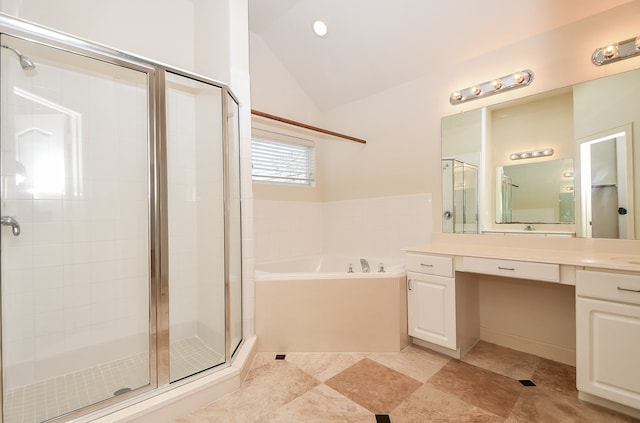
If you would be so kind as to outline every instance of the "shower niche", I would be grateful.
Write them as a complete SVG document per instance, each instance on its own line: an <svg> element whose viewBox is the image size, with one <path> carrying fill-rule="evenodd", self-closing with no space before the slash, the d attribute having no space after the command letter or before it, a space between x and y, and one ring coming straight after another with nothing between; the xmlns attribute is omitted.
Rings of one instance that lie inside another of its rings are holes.
<svg viewBox="0 0 640 423"><path fill-rule="evenodd" d="M4 17L0 18L1 174L0 208L2 218L0 272L2 307L2 422L66 421L120 405L125 400L166 390L230 365L242 339L238 101L225 84Z"/></svg>

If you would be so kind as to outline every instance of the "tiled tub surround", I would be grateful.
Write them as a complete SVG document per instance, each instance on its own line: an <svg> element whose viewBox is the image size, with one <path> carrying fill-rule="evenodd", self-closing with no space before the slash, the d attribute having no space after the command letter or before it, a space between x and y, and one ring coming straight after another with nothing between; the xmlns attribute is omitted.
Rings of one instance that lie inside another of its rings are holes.
<svg viewBox="0 0 640 423"><path fill-rule="evenodd" d="M315 256L296 257L292 259L256 262L255 269L255 275L262 279L294 278L307 277L328 278L336 276L343 276L347 274L366 273L375 274L379 273L402 274L406 268L400 259L394 258L374 257L362 255L343 256L339 255L319 255ZM367 264L369 269L364 269ZM360 260L365 260L365 264Z"/></svg>
<svg viewBox="0 0 640 423"><path fill-rule="evenodd" d="M480 341L461 361L412 345L397 353L287 353L285 360L274 360L275 353L258 353L249 376L239 391L176 420L175 423L234 422L282 422L329 423L333 422L376 423L378 416L388 415L392 423L423 422L541 422L638 422L632 418L577 399L574 367ZM537 386L524 386L519 380L530 380Z"/></svg>
<svg viewBox="0 0 640 423"><path fill-rule="evenodd" d="M430 194L399 196L320 202L254 200L254 211L255 257L256 261L286 259L302 256L311 256L320 254L339 255L363 254L369 256L392 257L400 257L403 248L409 245L415 245L429 242L432 229L432 207Z"/></svg>

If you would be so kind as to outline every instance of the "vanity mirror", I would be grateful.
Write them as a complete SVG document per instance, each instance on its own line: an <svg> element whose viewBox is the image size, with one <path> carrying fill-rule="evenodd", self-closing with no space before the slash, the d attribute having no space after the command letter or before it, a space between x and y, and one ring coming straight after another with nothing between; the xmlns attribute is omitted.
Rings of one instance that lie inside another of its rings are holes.
<svg viewBox="0 0 640 423"><path fill-rule="evenodd" d="M496 178L498 185L496 189L496 223L549 224L574 223L575 215L573 168L573 159L561 159L539 162L535 162L498 167Z"/></svg>
<svg viewBox="0 0 640 423"><path fill-rule="evenodd" d="M447 116L442 119L443 217L443 232L512 233L536 231L536 233L584 237L640 239L635 222L640 220L640 207L636 206L640 198L640 171L634 173L634 164L640 162L640 70L638 69L511 101ZM477 177L470 183L452 182L446 173L453 162L463 169L476 169Z"/></svg>

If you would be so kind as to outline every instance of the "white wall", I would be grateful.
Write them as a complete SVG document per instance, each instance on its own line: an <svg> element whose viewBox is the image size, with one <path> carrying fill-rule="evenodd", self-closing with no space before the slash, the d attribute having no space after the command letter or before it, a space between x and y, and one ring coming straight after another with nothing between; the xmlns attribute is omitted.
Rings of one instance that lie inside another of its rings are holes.
<svg viewBox="0 0 640 423"><path fill-rule="evenodd" d="M185 69L193 70L195 53L194 36L194 2L189 0L138 0L134 1L118 0L106 2L98 0L1 0L0 9L4 13L82 38Z"/></svg>
<svg viewBox="0 0 640 423"><path fill-rule="evenodd" d="M290 73L278 60L259 35L251 33L250 38L251 77L252 105L254 109L264 112L313 125L321 121L320 112Z"/></svg>

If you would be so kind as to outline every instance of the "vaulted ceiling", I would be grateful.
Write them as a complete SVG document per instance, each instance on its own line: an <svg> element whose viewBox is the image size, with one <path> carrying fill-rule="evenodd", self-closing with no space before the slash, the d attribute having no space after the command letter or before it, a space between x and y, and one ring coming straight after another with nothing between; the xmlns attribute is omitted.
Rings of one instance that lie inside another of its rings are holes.
<svg viewBox="0 0 640 423"><path fill-rule="evenodd" d="M582 19L633 0L390 0L249 0L249 30L262 39L320 110L328 110L339 105L363 98L454 64L468 60L493 50ZM312 30L312 22L319 19L327 23L329 33L323 38L317 37Z"/></svg>

